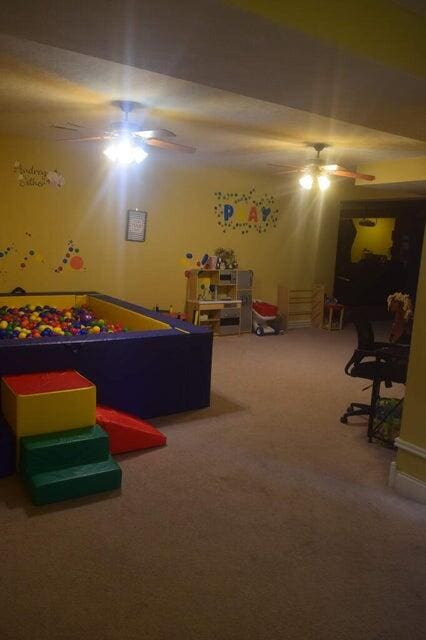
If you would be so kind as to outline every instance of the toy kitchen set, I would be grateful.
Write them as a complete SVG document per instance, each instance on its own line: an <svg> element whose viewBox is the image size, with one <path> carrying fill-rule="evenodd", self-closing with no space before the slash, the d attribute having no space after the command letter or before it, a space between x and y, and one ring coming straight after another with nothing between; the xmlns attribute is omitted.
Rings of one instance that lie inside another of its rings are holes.
<svg viewBox="0 0 426 640"><path fill-rule="evenodd" d="M233 335L252 331L252 298L253 272L249 270L227 269L193 269L188 272L186 306L187 319L195 325L210 326L216 335Z"/></svg>

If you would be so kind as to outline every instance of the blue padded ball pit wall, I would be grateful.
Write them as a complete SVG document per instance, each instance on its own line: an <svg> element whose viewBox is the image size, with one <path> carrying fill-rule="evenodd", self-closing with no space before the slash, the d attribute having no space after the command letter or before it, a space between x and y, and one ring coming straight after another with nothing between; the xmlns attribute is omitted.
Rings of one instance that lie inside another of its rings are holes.
<svg viewBox="0 0 426 640"><path fill-rule="evenodd" d="M207 407L210 403L211 366L212 358L212 333L210 329L193 325L124 301L94 292L39 292L20 295L0 294L0 307L6 303L1 301L12 298L16 307L24 306L28 297L49 296L55 306L55 296L66 295L89 295L93 298L167 324L168 328L161 330L131 331L127 333L117 333L80 336L64 336L22 340L0 340L0 375L75 369L97 386L97 402L142 418L148 418Z"/></svg>

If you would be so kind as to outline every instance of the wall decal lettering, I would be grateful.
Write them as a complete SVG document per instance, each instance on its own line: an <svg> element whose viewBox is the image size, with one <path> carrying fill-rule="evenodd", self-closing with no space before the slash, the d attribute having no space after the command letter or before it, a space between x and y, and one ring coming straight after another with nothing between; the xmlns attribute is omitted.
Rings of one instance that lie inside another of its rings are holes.
<svg viewBox="0 0 426 640"><path fill-rule="evenodd" d="M65 183L65 179L63 175L56 170L48 170L41 168L34 167L34 165L28 166L24 165L19 161L15 161L14 166L14 171L17 176L18 185L22 187L39 187L50 186L58 188L62 188Z"/></svg>
<svg viewBox="0 0 426 640"><path fill-rule="evenodd" d="M279 211L276 206L274 197L265 193L261 196L256 194L255 187L246 193L215 192L216 203L214 207L214 210L218 224L222 227L224 233L231 230L239 231L243 235L249 233L249 231L256 231L260 234L268 229L276 227L278 220Z"/></svg>

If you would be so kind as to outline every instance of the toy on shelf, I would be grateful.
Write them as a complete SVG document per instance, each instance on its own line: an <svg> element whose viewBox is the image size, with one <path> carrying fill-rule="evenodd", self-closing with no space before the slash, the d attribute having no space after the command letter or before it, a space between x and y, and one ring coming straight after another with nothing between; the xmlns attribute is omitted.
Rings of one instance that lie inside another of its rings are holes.
<svg viewBox="0 0 426 640"><path fill-rule="evenodd" d="M252 306L253 320L253 330L256 335L261 336L270 334L271 335L277 335L283 332L283 325L281 316L279 316L277 306L258 300L253 300Z"/></svg>
<svg viewBox="0 0 426 640"><path fill-rule="evenodd" d="M214 251L216 259L216 269L238 269L238 264L235 253L233 249L227 249L220 247Z"/></svg>

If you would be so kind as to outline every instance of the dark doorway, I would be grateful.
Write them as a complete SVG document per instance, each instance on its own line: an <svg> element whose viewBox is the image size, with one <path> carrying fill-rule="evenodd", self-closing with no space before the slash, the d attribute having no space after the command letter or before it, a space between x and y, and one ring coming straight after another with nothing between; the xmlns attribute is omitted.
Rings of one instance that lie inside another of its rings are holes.
<svg viewBox="0 0 426 640"><path fill-rule="evenodd" d="M371 319L381 319L387 316L387 296L396 291L407 292L415 303L426 216L426 199L413 199L411 200L369 201L342 202L337 247L334 290L334 296L347 307L364 307Z"/></svg>

